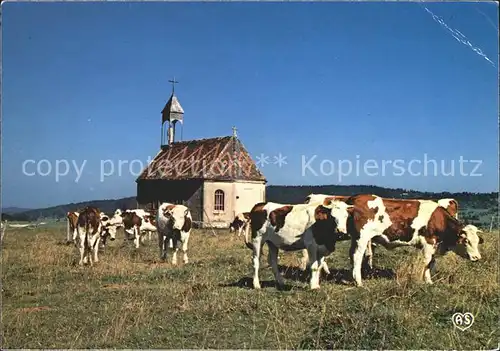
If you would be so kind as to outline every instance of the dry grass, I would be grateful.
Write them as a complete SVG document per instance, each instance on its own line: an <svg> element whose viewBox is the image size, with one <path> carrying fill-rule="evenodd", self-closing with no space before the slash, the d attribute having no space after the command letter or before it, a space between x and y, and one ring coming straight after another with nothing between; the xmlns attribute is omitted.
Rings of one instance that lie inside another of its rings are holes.
<svg viewBox="0 0 500 351"><path fill-rule="evenodd" d="M206 231L193 231L190 243L190 263L174 267L169 263L159 262L156 241L148 242L137 251L130 244L123 248L121 236L99 256L101 261L92 268L76 266L78 255L74 247L59 244L65 237L63 225L35 230L9 228L2 252L2 302L3 348L217 348L292 349L296 348L337 349L494 349L500 340L498 299L498 233L486 233L482 262L474 263L463 260L452 253L438 259L434 286L427 286L420 282L421 269L415 250L402 248L391 252L378 248L373 262L378 268L375 276L365 280L365 288L357 288L339 283L348 274L347 243L339 243L337 251L328 260L331 276L322 278L320 291L309 291L306 277L297 270L299 255L292 253L283 254L280 263L290 288L286 291L276 291L270 268L263 268L261 274L263 289L258 292L249 288L251 273L251 253L241 241L224 230L216 238ZM475 325L463 332L453 328L450 316L457 311L471 311L475 316Z"/></svg>

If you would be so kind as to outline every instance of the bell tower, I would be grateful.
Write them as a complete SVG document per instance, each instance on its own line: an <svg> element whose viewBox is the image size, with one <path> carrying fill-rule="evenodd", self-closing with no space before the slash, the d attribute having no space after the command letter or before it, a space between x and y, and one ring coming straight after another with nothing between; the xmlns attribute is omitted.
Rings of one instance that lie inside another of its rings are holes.
<svg viewBox="0 0 500 351"><path fill-rule="evenodd" d="M183 119L184 111L177 98L175 95L175 84L179 82L174 79L169 81L172 85L172 93L168 101L162 111L161 142L161 148L167 145L169 145L175 142L175 128L177 122L183 123ZM165 122L168 122L166 141L165 138Z"/></svg>

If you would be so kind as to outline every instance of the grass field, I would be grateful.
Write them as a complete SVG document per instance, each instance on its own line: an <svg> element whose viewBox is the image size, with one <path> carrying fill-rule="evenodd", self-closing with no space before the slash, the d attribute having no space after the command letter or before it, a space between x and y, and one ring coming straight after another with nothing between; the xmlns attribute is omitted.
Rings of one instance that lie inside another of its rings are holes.
<svg viewBox="0 0 500 351"><path fill-rule="evenodd" d="M181 255L178 267L159 262L156 238L137 251L130 244L123 248L122 232L100 256L100 262L92 267L77 267L78 254L74 247L63 245L65 227L61 225L33 230L8 228L2 252L2 348L153 348L294 349L298 348L333 349L495 349L500 339L499 320L498 260L499 232L484 234L485 242L480 249L484 260L476 263L466 261L452 253L437 259L437 269L433 286L424 285L419 279L419 257L415 249L400 248L391 252L381 248L375 251L374 264L378 268L375 276L365 280L365 287L358 288L340 283L340 278L348 274L347 242L338 244L337 251L327 260L332 274L321 279L320 291L309 291L306 277L297 270L300 255L293 253L283 254L280 260L289 287L288 291L277 291L265 256L261 270L262 290L251 290L251 253L239 238L221 230L216 238L208 232L195 229L190 236L189 265L183 265ZM451 315L457 311L474 313L475 321L471 328L461 332L452 326Z"/></svg>

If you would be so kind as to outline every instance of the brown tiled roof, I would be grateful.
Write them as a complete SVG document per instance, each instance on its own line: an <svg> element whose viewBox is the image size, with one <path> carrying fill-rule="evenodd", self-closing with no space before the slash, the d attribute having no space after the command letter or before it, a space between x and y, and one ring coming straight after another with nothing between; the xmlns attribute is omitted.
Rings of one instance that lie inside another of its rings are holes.
<svg viewBox="0 0 500 351"><path fill-rule="evenodd" d="M231 136L178 142L176 142L162 149L158 154L135 181L150 179L181 180L194 179L217 180L239 180L266 181L264 176L259 170L243 145L238 139Z"/></svg>

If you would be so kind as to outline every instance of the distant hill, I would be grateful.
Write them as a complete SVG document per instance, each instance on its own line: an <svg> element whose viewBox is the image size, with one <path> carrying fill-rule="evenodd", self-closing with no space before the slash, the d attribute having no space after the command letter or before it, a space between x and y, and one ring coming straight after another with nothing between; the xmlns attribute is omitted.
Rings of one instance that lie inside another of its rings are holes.
<svg viewBox="0 0 500 351"><path fill-rule="evenodd" d="M459 202L459 216L467 222L483 226L489 226L492 216L498 215L498 193L478 193L464 192L456 193L442 192L438 193L417 191L397 188L396 189L365 185L333 185L311 186L282 186L272 185L266 187L266 200L281 203L302 203L308 194L312 193L346 195L353 195L362 193L373 194L388 198L427 199L456 198ZM57 219L64 218L68 211L73 211L86 206L95 206L108 213L112 213L118 208L125 209L136 208L137 204L135 196L118 199L97 200L78 203L73 203L46 208L23 211L7 212L7 207L2 214L2 220L8 216L9 220L28 221L35 221L39 219Z"/></svg>
<svg viewBox="0 0 500 351"><path fill-rule="evenodd" d="M2 213L10 214L14 214L24 212L31 210L32 209L27 208L11 207L7 207L2 209Z"/></svg>
<svg viewBox="0 0 500 351"><path fill-rule="evenodd" d="M114 212L117 208L126 209L137 208L136 197L128 197L126 198L116 199L96 200L84 202L67 204L40 209L34 209L13 214L2 213L2 220L8 217L11 218L7 220L28 221L35 221L42 218L45 219L53 219L64 218L69 211L73 211L88 206L92 206L97 207L104 212L110 213Z"/></svg>

